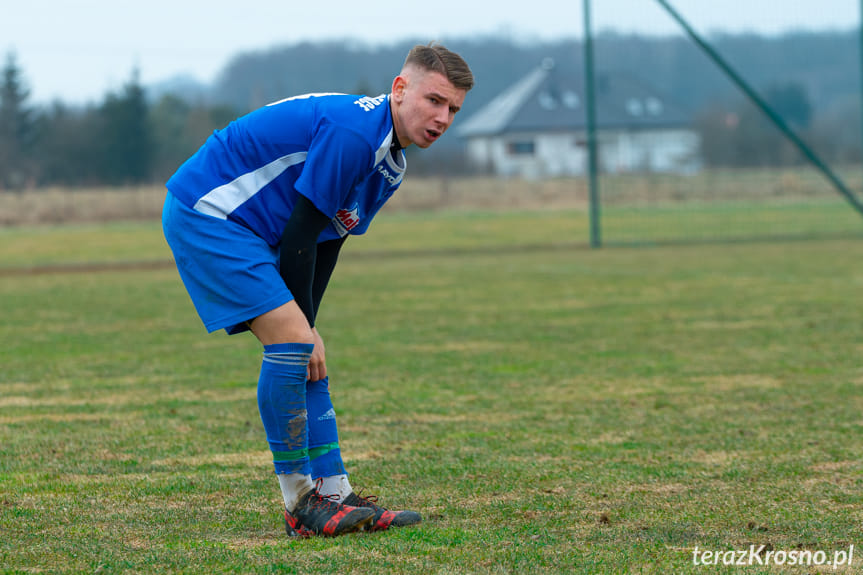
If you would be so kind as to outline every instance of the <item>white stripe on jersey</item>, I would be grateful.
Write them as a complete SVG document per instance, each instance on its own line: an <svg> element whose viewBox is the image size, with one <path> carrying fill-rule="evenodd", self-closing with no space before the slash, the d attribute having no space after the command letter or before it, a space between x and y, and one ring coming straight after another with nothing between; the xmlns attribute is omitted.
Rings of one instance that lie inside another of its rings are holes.
<svg viewBox="0 0 863 575"><path fill-rule="evenodd" d="M342 93L311 93L309 94L299 95L285 98L281 100L267 104L267 107L277 105L289 101L301 99L306 99L318 97L330 96L334 96L347 95Z"/></svg>
<svg viewBox="0 0 863 575"><path fill-rule="evenodd" d="M375 165L379 164L389 153L390 148L392 144L393 136L393 129L390 129L386 137L379 147L375 153L375 159L374 161Z"/></svg>
<svg viewBox="0 0 863 575"><path fill-rule="evenodd" d="M231 182L215 188L200 198L192 208L202 213L222 219L227 219L227 216L253 196L291 166L304 162L307 156L307 152L297 152L279 158L254 171L243 174Z"/></svg>

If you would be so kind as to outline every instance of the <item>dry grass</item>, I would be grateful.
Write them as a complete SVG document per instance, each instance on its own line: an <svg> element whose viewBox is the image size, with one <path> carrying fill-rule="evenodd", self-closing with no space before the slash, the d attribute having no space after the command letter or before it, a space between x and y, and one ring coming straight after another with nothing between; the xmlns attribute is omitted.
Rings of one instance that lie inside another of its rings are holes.
<svg viewBox="0 0 863 575"><path fill-rule="evenodd" d="M0 226L9 226L85 222L97 222L117 220L135 220L154 219L160 216L165 194L164 188L157 186L134 188L109 188L75 189L52 188L32 190L21 192L9 192L0 194Z"/></svg>
<svg viewBox="0 0 863 575"><path fill-rule="evenodd" d="M518 179L486 178L442 178L406 179L399 191L385 208L392 211L413 211L427 209L461 208L487 210L510 209L555 209L586 208L588 203L587 182L583 179L524 180Z"/></svg>
<svg viewBox="0 0 863 575"><path fill-rule="evenodd" d="M411 211L450 208L485 209L560 208L585 207L587 194L585 182L578 180L557 180L529 182L518 180L500 180L492 178L460 179L429 179L416 178L407 180L385 209L389 211ZM72 189L52 188L18 192L0 193L0 226L11 226L125 220L151 220L160 218L165 194L164 186L155 185L135 188L92 188Z"/></svg>
<svg viewBox="0 0 863 575"><path fill-rule="evenodd" d="M633 206L734 201L771 202L793 199L836 198L836 193L821 175L811 168L706 171L695 175L626 174L601 176L599 183L603 205ZM572 178L545 180L506 179L490 177L429 178L409 177L383 210L403 212L448 209L474 209L486 211L538 209L586 209L588 202L588 184L586 178ZM73 189L53 188L16 192L0 193L0 226L7 226L123 220L151 220L160 218L165 189L160 184L145 187ZM849 185L862 180L858 170L846 170L840 174Z"/></svg>

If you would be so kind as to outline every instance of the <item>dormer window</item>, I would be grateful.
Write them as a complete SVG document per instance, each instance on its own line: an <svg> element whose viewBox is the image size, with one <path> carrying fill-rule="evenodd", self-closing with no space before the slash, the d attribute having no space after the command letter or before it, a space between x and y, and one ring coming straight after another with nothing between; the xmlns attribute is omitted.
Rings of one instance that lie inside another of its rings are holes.
<svg viewBox="0 0 863 575"><path fill-rule="evenodd" d="M626 101L626 109L628 113L632 116L638 117L642 116L644 112L644 108L640 100L632 98Z"/></svg>
<svg viewBox="0 0 863 575"><path fill-rule="evenodd" d="M548 92L543 91L538 96L538 100L541 107L546 110L553 110L557 108L557 102L553 95Z"/></svg>
<svg viewBox="0 0 863 575"><path fill-rule="evenodd" d="M580 103L580 99L578 95L574 92L570 91L565 91L562 96L563 105L567 108L571 109L575 109L579 107Z"/></svg>
<svg viewBox="0 0 863 575"><path fill-rule="evenodd" d="M648 97L645 103L648 114L652 116L657 116L661 115L664 110L664 107L662 103L658 98L654 97Z"/></svg>

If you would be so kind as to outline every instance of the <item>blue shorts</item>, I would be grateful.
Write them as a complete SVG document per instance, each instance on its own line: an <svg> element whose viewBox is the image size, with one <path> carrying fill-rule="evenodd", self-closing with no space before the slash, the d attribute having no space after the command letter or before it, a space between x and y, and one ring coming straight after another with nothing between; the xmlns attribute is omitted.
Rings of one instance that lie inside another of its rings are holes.
<svg viewBox="0 0 863 575"><path fill-rule="evenodd" d="M292 300L292 296L279 273L278 258L278 247L272 247L250 230L234 222L221 219L195 211L178 200L169 191L165 202L162 218L164 235L172 251L181 278L201 319L209 332L224 329L230 334L248 331L247 322Z"/></svg>

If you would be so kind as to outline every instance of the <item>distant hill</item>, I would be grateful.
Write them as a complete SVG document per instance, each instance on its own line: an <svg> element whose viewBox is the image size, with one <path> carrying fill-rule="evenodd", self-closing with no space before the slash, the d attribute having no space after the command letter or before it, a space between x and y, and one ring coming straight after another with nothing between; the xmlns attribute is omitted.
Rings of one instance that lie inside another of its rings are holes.
<svg viewBox="0 0 863 575"><path fill-rule="evenodd" d="M388 92L409 48L426 40L409 40L376 45L353 42L300 43L237 54L224 68L213 85L206 88L184 79L176 80L176 86L186 97L206 97L211 103L228 105L240 114L287 96L312 92L337 92L375 94ZM859 36L855 29L845 31L799 32L776 36L745 34L721 34L707 37L715 48L760 93L777 86L796 85L807 97L815 119L822 115L841 127L851 108L859 115L860 70L859 65ZM712 105L733 106L743 99L735 87L688 38L682 36L652 37L603 32L594 39L596 74L617 70L642 79L672 99L694 117ZM468 97L460 115L465 118L550 57L561 67L583 68L583 44L575 39L530 43L492 36L470 39L442 39L443 44L463 55L475 73L477 84ZM459 146L457 138L447 137L436 148ZM844 135L845 139L858 139L857 133Z"/></svg>
<svg viewBox="0 0 863 575"><path fill-rule="evenodd" d="M318 91L386 93L406 53L418 40L381 45L337 42L295 44L236 55L222 71L210 92L215 101L248 110L289 95ZM805 87L815 109L823 109L836 99L859 92L859 38L855 30L844 31L792 33L780 36L722 35L709 37L714 47L759 90L777 83L797 82ZM727 99L735 95L735 89L691 41L683 37L649 37L605 32L595 38L596 70L621 70L642 77L697 110L712 101ZM465 112L486 102L550 56L560 65L582 66L582 42L573 39L529 44L499 37L477 39L450 39L442 42L464 56L475 72L477 85L465 107Z"/></svg>
<svg viewBox="0 0 863 575"><path fill-rule="evenodd" d="M147 96L152 101L157 101L164 96L169 94L175 96L192 103L209 101L212 97L213 92L212 87L201 82L189 74L182 74L151 84L147 88Z"/></svg>

